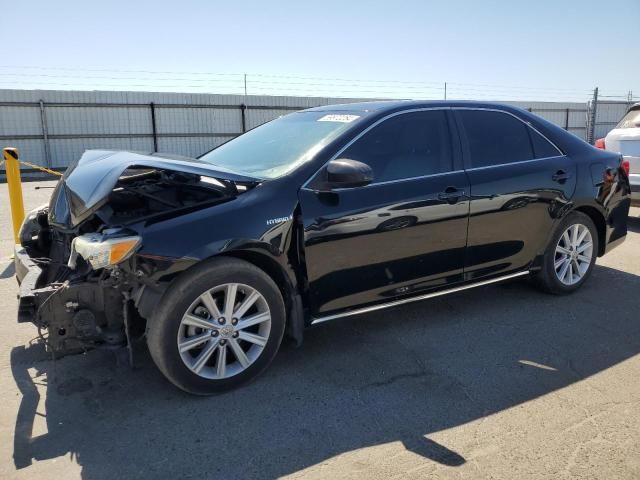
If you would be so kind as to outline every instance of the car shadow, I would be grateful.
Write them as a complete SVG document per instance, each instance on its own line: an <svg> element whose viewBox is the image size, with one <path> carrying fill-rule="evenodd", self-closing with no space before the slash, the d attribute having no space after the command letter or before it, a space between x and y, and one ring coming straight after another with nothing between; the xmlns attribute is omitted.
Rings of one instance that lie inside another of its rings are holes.
<svg viewBox="0 0 640 480"><path fill-rule="evenodd" d="M531 288L526 281L485 287L377 313L324 324L308 330L302 348L284 347L269 370L258 380L238 390L214 397L200 398L181 393L163 379L143 347L136 351L136 366L131 370L121 352L98 351L50 362L40 344L12 350L11 361L14 378L23 396L15 427L14 462L18 469L37 461L70 454L82 468L83 478L100 479L145 477L274 478L299 471L350 451L392 442L401 442L408 451L453 468L465 463L470 453L437 443L430 435L504 410L578 382L640 353L640 323L637 318L640 277L598 265L583 289L570 296L545 295ZM38 406L44 397L46 417L42 418Z"/></svg>
<svg viewBox="0 0 640 480"><path fill-rule="evenodd" d="M15 265L13 261L12 261L6 265L0 274L0 279L10 278L10 277L14 276L16 272L15 269Z"/></svg>
<svg viewBox="0 0 640 480"><path fill-rule="evenodd" d="M636 233L640 233L640 217L629 216L627 219L627 225L628 231Z"/></svg>

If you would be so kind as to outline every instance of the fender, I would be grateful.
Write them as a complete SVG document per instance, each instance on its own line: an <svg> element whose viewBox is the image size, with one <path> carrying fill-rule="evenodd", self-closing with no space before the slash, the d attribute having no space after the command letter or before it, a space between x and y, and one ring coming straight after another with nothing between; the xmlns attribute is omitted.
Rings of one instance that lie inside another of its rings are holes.
<svg viewBox="0 0 640 480"><path fill-rule="evenodd" d="M590 183L578 182L578 186L571 201L556 212L557 218L554 227L551 231L548 238L552 236L558 223L571 212L576 211L586 214L593 220L598 232L598 256L603 256L624 241L627 232L626 219L629 201L628 194L629 185L626 175L619 165L618 158L612 155L595 159L591 164L578 164L578 176L587 176L591 179ZM545 252L541 251L533 265L539 265L539 256Z"/></svg>
<svg viewBox="0 0 640 480"><path fill-rule="evenodd" d="M247 232L246 225L253 227L261 224L246 217L253 214L251 196L249 191L247 206L244 211L244 223L234 211L233 221L229 221L223 205L156 224L142 226L145 244L135 257L136 267L142 286L134 296L134 303L142 317L152 320L154 316L153 311L163 293L177 277L197 264L222 255L233 256L252 263L267 273L278 286L284 299L287 312L287 334L298 345L302 344L303 332L306 322L302 297L302 287L304 283L304 270L301 266L295 227L299 210L296 199L287 210L279 208L275 211L286 213L280 217L265 219L260 232ZM229 224L229 230L235 230L243 236L210 240L217 235L214 231L202 231L202 225L208 226ZM176 231L175 223L186 221L189 225L177 228L179 232L190 231L190 236L183 238L175 238L173 242L167 242L167 233Z"/></svg>

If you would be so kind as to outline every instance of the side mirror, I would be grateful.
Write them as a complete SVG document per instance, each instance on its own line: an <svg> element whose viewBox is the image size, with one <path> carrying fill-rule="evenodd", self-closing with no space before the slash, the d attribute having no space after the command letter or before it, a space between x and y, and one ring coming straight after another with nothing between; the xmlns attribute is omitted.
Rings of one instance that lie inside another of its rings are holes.
<svg viewBox="0 0 640 480"><path fill-rule="evenodd" d="M330 161L327 166L327 183L332 188L347 188L358 187L367 185L373 181L373 173L371 167L364 163L355 160L347 159L336 159Z"/></svg>

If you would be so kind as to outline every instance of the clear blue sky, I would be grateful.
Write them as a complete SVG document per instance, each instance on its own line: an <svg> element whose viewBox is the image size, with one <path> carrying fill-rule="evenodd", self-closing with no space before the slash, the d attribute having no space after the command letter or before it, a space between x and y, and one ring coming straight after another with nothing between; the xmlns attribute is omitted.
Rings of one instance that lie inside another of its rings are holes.
<svg viewBox="0 0 640 480"><path fill-rule="evenodd" d="M433 1L281 1L261 2L248 0L229 2L201 1L63 1L0 0L3 24L0 46L0 88L61 88L202 91L242 91L242 76L201 74L248 74L248 93L337 94L344 96L372 96L380 94L421 97L439 96L446 80L450 97L521 97L557 99L566 96L584 98L595 85L604 95L625 95L631 89L640 98L640 0L596 1L592 0L474 1L469 0Z"/></svg>

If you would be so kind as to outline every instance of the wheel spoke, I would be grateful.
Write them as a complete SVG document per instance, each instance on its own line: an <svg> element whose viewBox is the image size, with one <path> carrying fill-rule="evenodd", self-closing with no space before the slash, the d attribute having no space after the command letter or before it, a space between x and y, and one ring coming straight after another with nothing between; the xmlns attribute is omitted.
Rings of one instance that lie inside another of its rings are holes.
<svg viewBox="0 0 640 480"><path fill-rule="evenodd" d="M258 299L260 295L254 289L249 296L248 295L232 315L239 319L249 310Z"/></svg>
<svg viewBox="0 0 640 480"><path fill-rule="evenodd" d="M571 243L574 248L577 247L578 243L578 239L579 225L576 224L571 227Z"/></svg>
<svg viewBox="0 0 640 480"><path fill-rule="evenodd" d="M568 230L564 232L562 238L565 247L570 247L571 245L571 241L569 236L569 232Z"/></svg>
<svg viewBox="0 0 640 480"><path fill-rule="evenodd" d="M579 254L583 252L589 248L593 246L592 242L586 242L576 249L578 254Z"/></svg>
<svg viewBox="0 0 640 480"><path fill-rule="evenodd" d="M208 319L204 319L200 317L190 314L185 314L182 320L182 324L201 328L210 330L211 329L216 328L216 325Z"/></svg>
<svg viewBox="0 0 640 480"><path fill-rule="evenodd" d="M268 338L257 335L249 332L241 331L239 334L238 338L260 346L265 346L267 342Z"/></svg>
<svg viewBox="0 0 640 480"><path fill-rule="evenodd" d="M185 352L190 350L210 340L211 336L209 332L204 333L191 337L185 340L178 345L180 352Z"/></svg>
<svg viewBox="0 0 640 480"><path fill-rule="evenodd" d="M229 343L238 361L244 369L249 366L250 362L248 358L236 340L237 339L229 339Z"/></svg>
<svg viewBox="0 0 640 480"><path fill-rule="evenodd" d="M226 288L225 294L224 315L228 320L232 318L236 300L237 288L237 284L228 284Z"/></svg>
<svg viewBox="0 0 640 480"><path fill-rule="evenodd" d="M564 264L559 273L558 272L558 276L562 282L564 280L567 274L568 269L570 265L570 261L567 259Z"/></svg>
<svg viewBox="0 0 640 480"><path fill-rule="evenodd" d="M223 378L225 374L226 368L226 355L227 349L226 345L220 345L218 349L217 362L217 375L219 378Z"/></svg>
<svg viewBox="0 0 640 480"><path fill-rule="evenodd" d="M554 263L555 269L556 271L566 262L567 258L565 255L564 257L562 257Z"/></svg>
<svg viewBox="0 0 640 480"><path fill-rule="evenodd" d="M205 307L209 312L212 318L216 319L222 316L215 301L212 296L210 291L207 291L199 297Z"/></svg>
<svg viewBox="0 0 640 480"><path fill-rule="evenodd" d="M572 259L573 266L575 267L575 276L579 279L581 275L580 272L580 266L578 261L577 258L573 258L575 259ZM573 267L572 270L573 272Z"/></svg>
<svg viewBox="0 0 640 480"><path fill-rule="evenodd" d="M210 358L213 353L219 344L219 337L214 340L210 340L209 342L195 360L191 368L195 373L199 373Z"/></svg>
<svg viewBox="0 0 640 480"><path fill-rule="evenodd" d="M589 232L588 228L584 227L578 237L577 241L576 246L580 245L585 238L589 233Z"/></svg>
<svg viewBox="0 0 640 480"><path fill-rule="evenodd" d="M254 325L262 323L270 320L270 312L264 312L239 320L237 327L238 330L242 330Z"/></svg>
<svg viewBox="0 0 640 480"><path fill-rule="evenodd" d="M572 262L568 262L569 265L568 270L568 280L571 285L573 282L573 267Z"/></svg>
<svg viewBox="0 0 640 480"><path fill-rule="evenodd" d="M556 251L561 253L565 255L570 255L570 251L566 248L562 247L563 246L558 245L556 249Z"/></svg>
<svg viewBox="0 0 640 480"><path fill-rule="evenodd" d="M583 262L590 263L591 259L588 257L584 255L579 254L577 257L577 259Z"/></svg>

